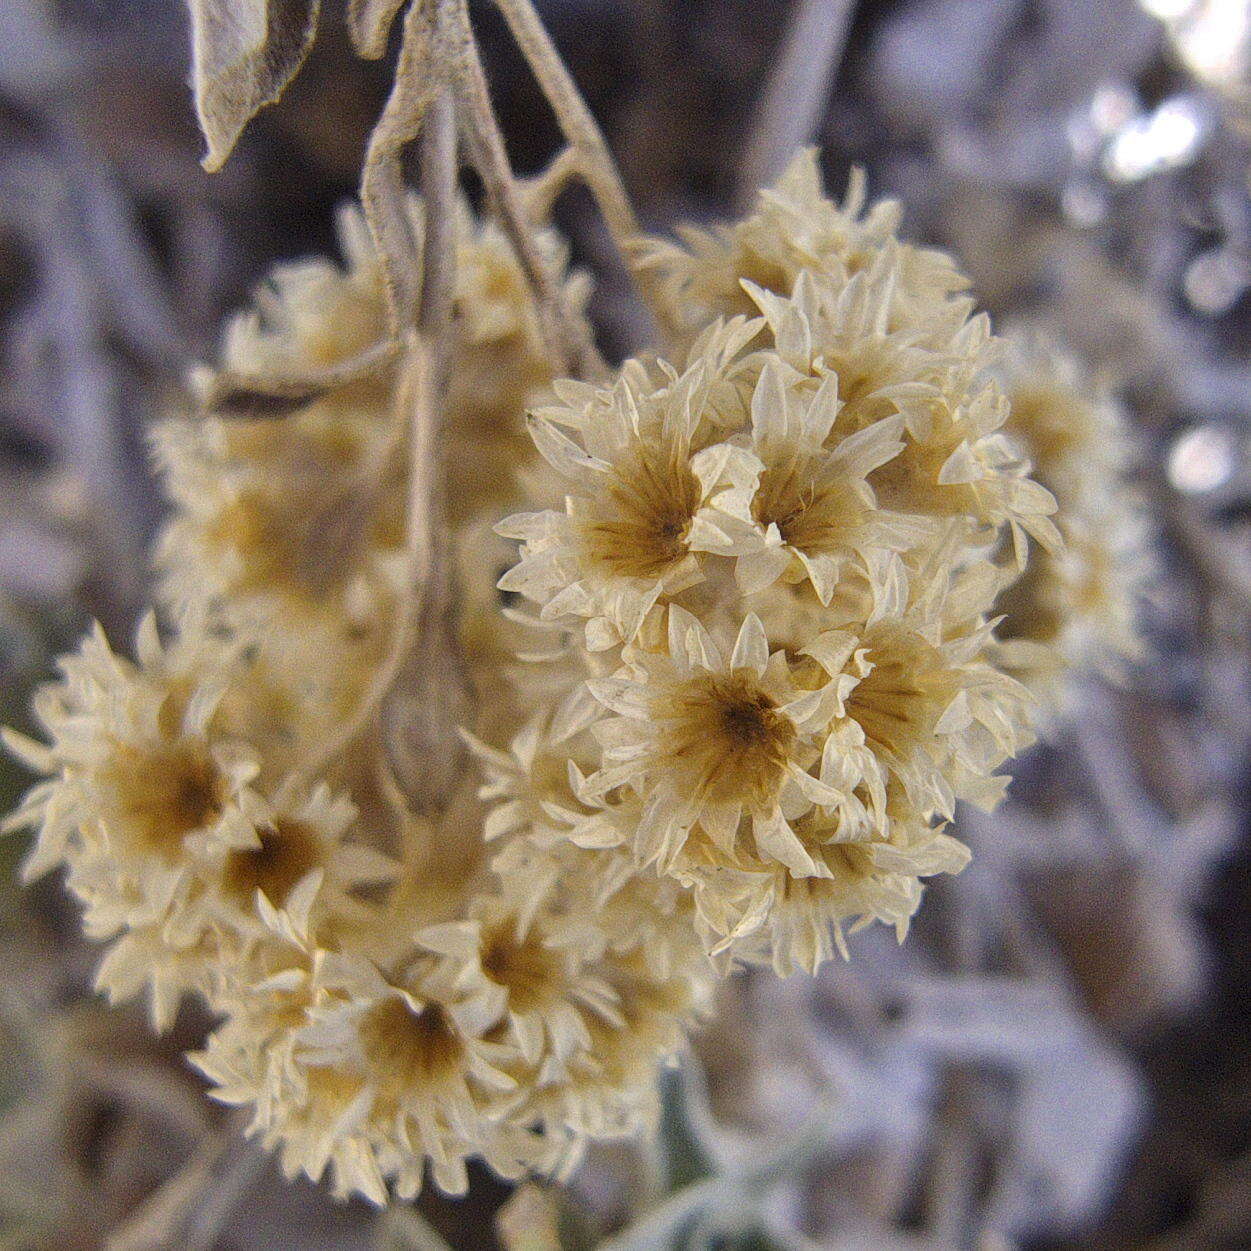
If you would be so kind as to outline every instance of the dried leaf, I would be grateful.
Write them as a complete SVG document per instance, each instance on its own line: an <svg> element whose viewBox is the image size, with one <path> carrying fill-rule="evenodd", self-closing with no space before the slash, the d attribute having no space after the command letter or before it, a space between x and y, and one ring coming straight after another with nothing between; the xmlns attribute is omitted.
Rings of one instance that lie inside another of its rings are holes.
<svg viewBox="0 0 1251 1251"><path fill-rule="evenodd" d="M377 59L385 54L391 24L405 0L349 0L347 18L351 39L359 55L367 59Z"/></svg>
<svg viewBox="0 0 1251 1251"><path fill-rule="evenodd" d="M198 394L201 411L206 415L251 419L284 417L299 410L333 390L365 379L383 377L396 353L396 345L388 340L381 340L356 355L327 366L294 374L242 374L227 370L216 372L202 368L192 375L192 384Z"/></svg>
<svg viewBox="0 0 1251 1251"><path fill-rule="evenodd" d="M193 82L197 112L208 147L203 165L210 170L221 168L245 126L261 107L276 101L304 62L315 36L321 0L189 0L193 31Z"/></svg>

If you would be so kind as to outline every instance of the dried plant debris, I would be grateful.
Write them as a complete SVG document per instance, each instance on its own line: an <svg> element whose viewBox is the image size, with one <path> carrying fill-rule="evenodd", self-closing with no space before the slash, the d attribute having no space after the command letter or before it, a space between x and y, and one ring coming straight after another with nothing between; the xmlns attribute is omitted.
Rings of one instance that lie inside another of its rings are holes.
<svg viewBox="0 0 1251 1251"><path fill-rule="evenodd" d="M307 56L315 36L320 0L193 0L191 7L193 42L193 84L200 125L209 146L204 165L211 171L221 167L243 129L261 107L278 99Z"/></svg>
<svg viewBox="0 0 1251 1251"><path fill-rule="evenodd" d="M299 1246L474 1251L1225 1246L1245 1241L1246 990L1236 964L1250 910L1240 891L1249 686L1247 250L1246 4L797 1L767 15L737 0L590 6L583 0L194 1L187 9L141 0L130 13L16 2L2 20L0 300L0 654L6 678L8 855L32 884L1 891L0 1246Z"/></svg>

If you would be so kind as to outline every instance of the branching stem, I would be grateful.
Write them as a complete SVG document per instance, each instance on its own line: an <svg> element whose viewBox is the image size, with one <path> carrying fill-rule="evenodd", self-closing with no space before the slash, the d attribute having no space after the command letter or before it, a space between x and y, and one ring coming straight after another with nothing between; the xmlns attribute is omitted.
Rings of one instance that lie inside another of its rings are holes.
<svg viewBox="0 0 1251 1251"><path fill-rule="evenodd" d="M625 269L633 279L638 292L651 315L663 323L664 315L656 300L653 282L635 263L642 232L619 171L601 131L533 5L532 0L494 0L548 102L571 149L575 167L597 203L611 239ZM565 172L558 163L553 167L564 177Z"/></svg>
<svg viewBox="0 0 1251 1251"><path fill-rule="evenodd" d="M399 55L392 90L368 144L361 180L361 203L374 240L387 291L391 338L402 342L407 329L413 325L420 296L421 248L413 230L403 179L402 152L419 135L429 107L444 85L446 50L440 37L446 0L415 0L405 15Z"/></svg>
<svg viewBox="0 0 1251 1251"><path fill-rule="evenodd" d="M542 176L528 184L515 176L495 114L465 0L412 0L405 14L393 88L369 142L361 182L361 202L377 253L387 299L388 337L357 359L306 378L243 379L221 374L210 387L210 402L219 412L250 416L283 416L345 379L390 367L396 370L397 431L406 431L409 460L406 580L396 610L390 648L350 718L290 778L287 789L311 779L377 723L396 784L415 812L435 812L445 805L460 777L464 749L455 729L469 719L470 688L457 640L442 458L442 423L452 340L457 239L457 131L530 286L553 371L598 376L606 372L584 321L567 303L557 267L541 246L538 230L563 186L575 175L587 182L627 268L639 226L602 135L529 0L495 0L570 144ZM420 139L422 210L419 232L403 180L403 152Z"/></svg>
<svg viewBox="0 0 1251 1251"><path fill-rule="evenodd" d="M396 386L396 428L406 429L409 455L406 533L407 559L404 587L395 612L390 648L349 719L302 764L297 777L309 781L362 736L379 716L384 744L399 787L416 810L437 808L447 789L446 778L430 789L440 770L412 768L413 736L439 760L456 762L460 749L456 726L464 713L468 690L446 625L451 609L451 583L441 457L443 401L451 337L456 255L456 136L451 94L445 89L436 95L423 119L422 141L423 241L420 270L404 281L417 294L413 307L416 322L406 330ZM420 713L417 725L409 722L415 707ZM435 693L421 689L438 683Z"/></svg>
<svg viewBox="0 0 1251 1251"><path fill-rule="evenodd" d="M408 568L402 615L406 619L393 680L380 703L381 737L395 781L414 812L431 814L441 811L461 778L464 750L457 729L470 717L470 688L456 634L451 555L448 540L442 434L449 356L452 345L456 255L456 131L451 90L444 87L431 103L421 138L421 182L425 237L420 306L407 357L410 370L410 461L407 528ZM438 20L446 21L454 5L442 3Z"/></svg>
<svg viewBox="0 0 1251 1251"><path fill-rule="evenodd" d="M470 159L482 180L489 200L508 237L534 295L540 325L557 370L563 373L573 368L586 375L603 369L582 320L570 315L554 268L539 246L534 223L510 163L503 138L490 103L489 90L474 39L465 0L451 0L456 38L455 78L461 126Z"/></svg>
<svg viewBox="0 0 1251 1251"><path fill-rule="evenodd" d="M550 105L562 131L578 158L580 171L598 204L614 240L628 267L632 245L640 234L639 225L616 166L601 132L537 12L530 0L494 0Z"/></svg>

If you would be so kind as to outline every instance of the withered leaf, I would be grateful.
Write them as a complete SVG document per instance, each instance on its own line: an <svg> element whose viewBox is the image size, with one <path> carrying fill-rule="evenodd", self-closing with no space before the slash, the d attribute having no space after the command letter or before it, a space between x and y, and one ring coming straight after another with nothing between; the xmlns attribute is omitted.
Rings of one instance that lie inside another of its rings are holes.
<svg viewBox="0 0 1251 1251"><path fill-rule="evenodd" d="M348 0L347 20L353 44L360 56L367 59L378 59L385 53L390 29L395 17L406 0Z"/></svg>
<svg viewBox="0 0 1251 1251"><path fill-rule="evenodd" d="M398 349L390 340L380 340L357 354L326 366L295 374L240 374L227 370L214 373L205 369L196 382L201 412L205 415L248 419L263 418L281 418L296 412L337 388L369 378L383 377Z"/></svg>
<svg viewBox="0 0 1251 1251"><path fill-rule="evenodd" d="M193 49L193 84L197 113L208 148L203 164L209 171L221 168L246 125L261 107L276 101L297 72L314 43L321 0L188 0L192 19Z"/></svg>
<svg viewBox="0 0 1251 1251"><path fill-rule="evenodd" d="M215 395L211 404L203 406L205 413L212 416L250 420L257 419L280 419L291 415L305 408L325 394L324 390L312 389L290 393L277 392L242 388L224 389Z"/></svg>
<svg viewBox="0 0 1251 1251"><path fill-rule="evenodd" d="M394 782L412 811L428 817L442 812L465 777L467 751L456 730L472 720L472 695L451 613L445 605L421 614L415 640L382 704L380 722L383 745Z"/></svg>

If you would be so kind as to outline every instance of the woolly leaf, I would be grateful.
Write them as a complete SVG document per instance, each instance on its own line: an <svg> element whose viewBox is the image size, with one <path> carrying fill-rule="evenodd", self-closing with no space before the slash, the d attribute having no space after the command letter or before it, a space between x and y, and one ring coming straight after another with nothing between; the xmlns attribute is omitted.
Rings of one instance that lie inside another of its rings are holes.
<svg viewBox="0 0 1251 1251"><path fill-rule="evenodd" d="M347 15L348 26L353 44L360 56L370 60L380 58L385 52L390 28L405 0L349 0Z"/></svg>
<svg viewBox="0 0 1251 1251"><path fill-rule="evenodd" d="M193 40L193 86L198 118L209 149L202 163L211 171L221 168L248 122L263 106L275 102L301 67L315 36L321 0L189 0Z"/></svg>

